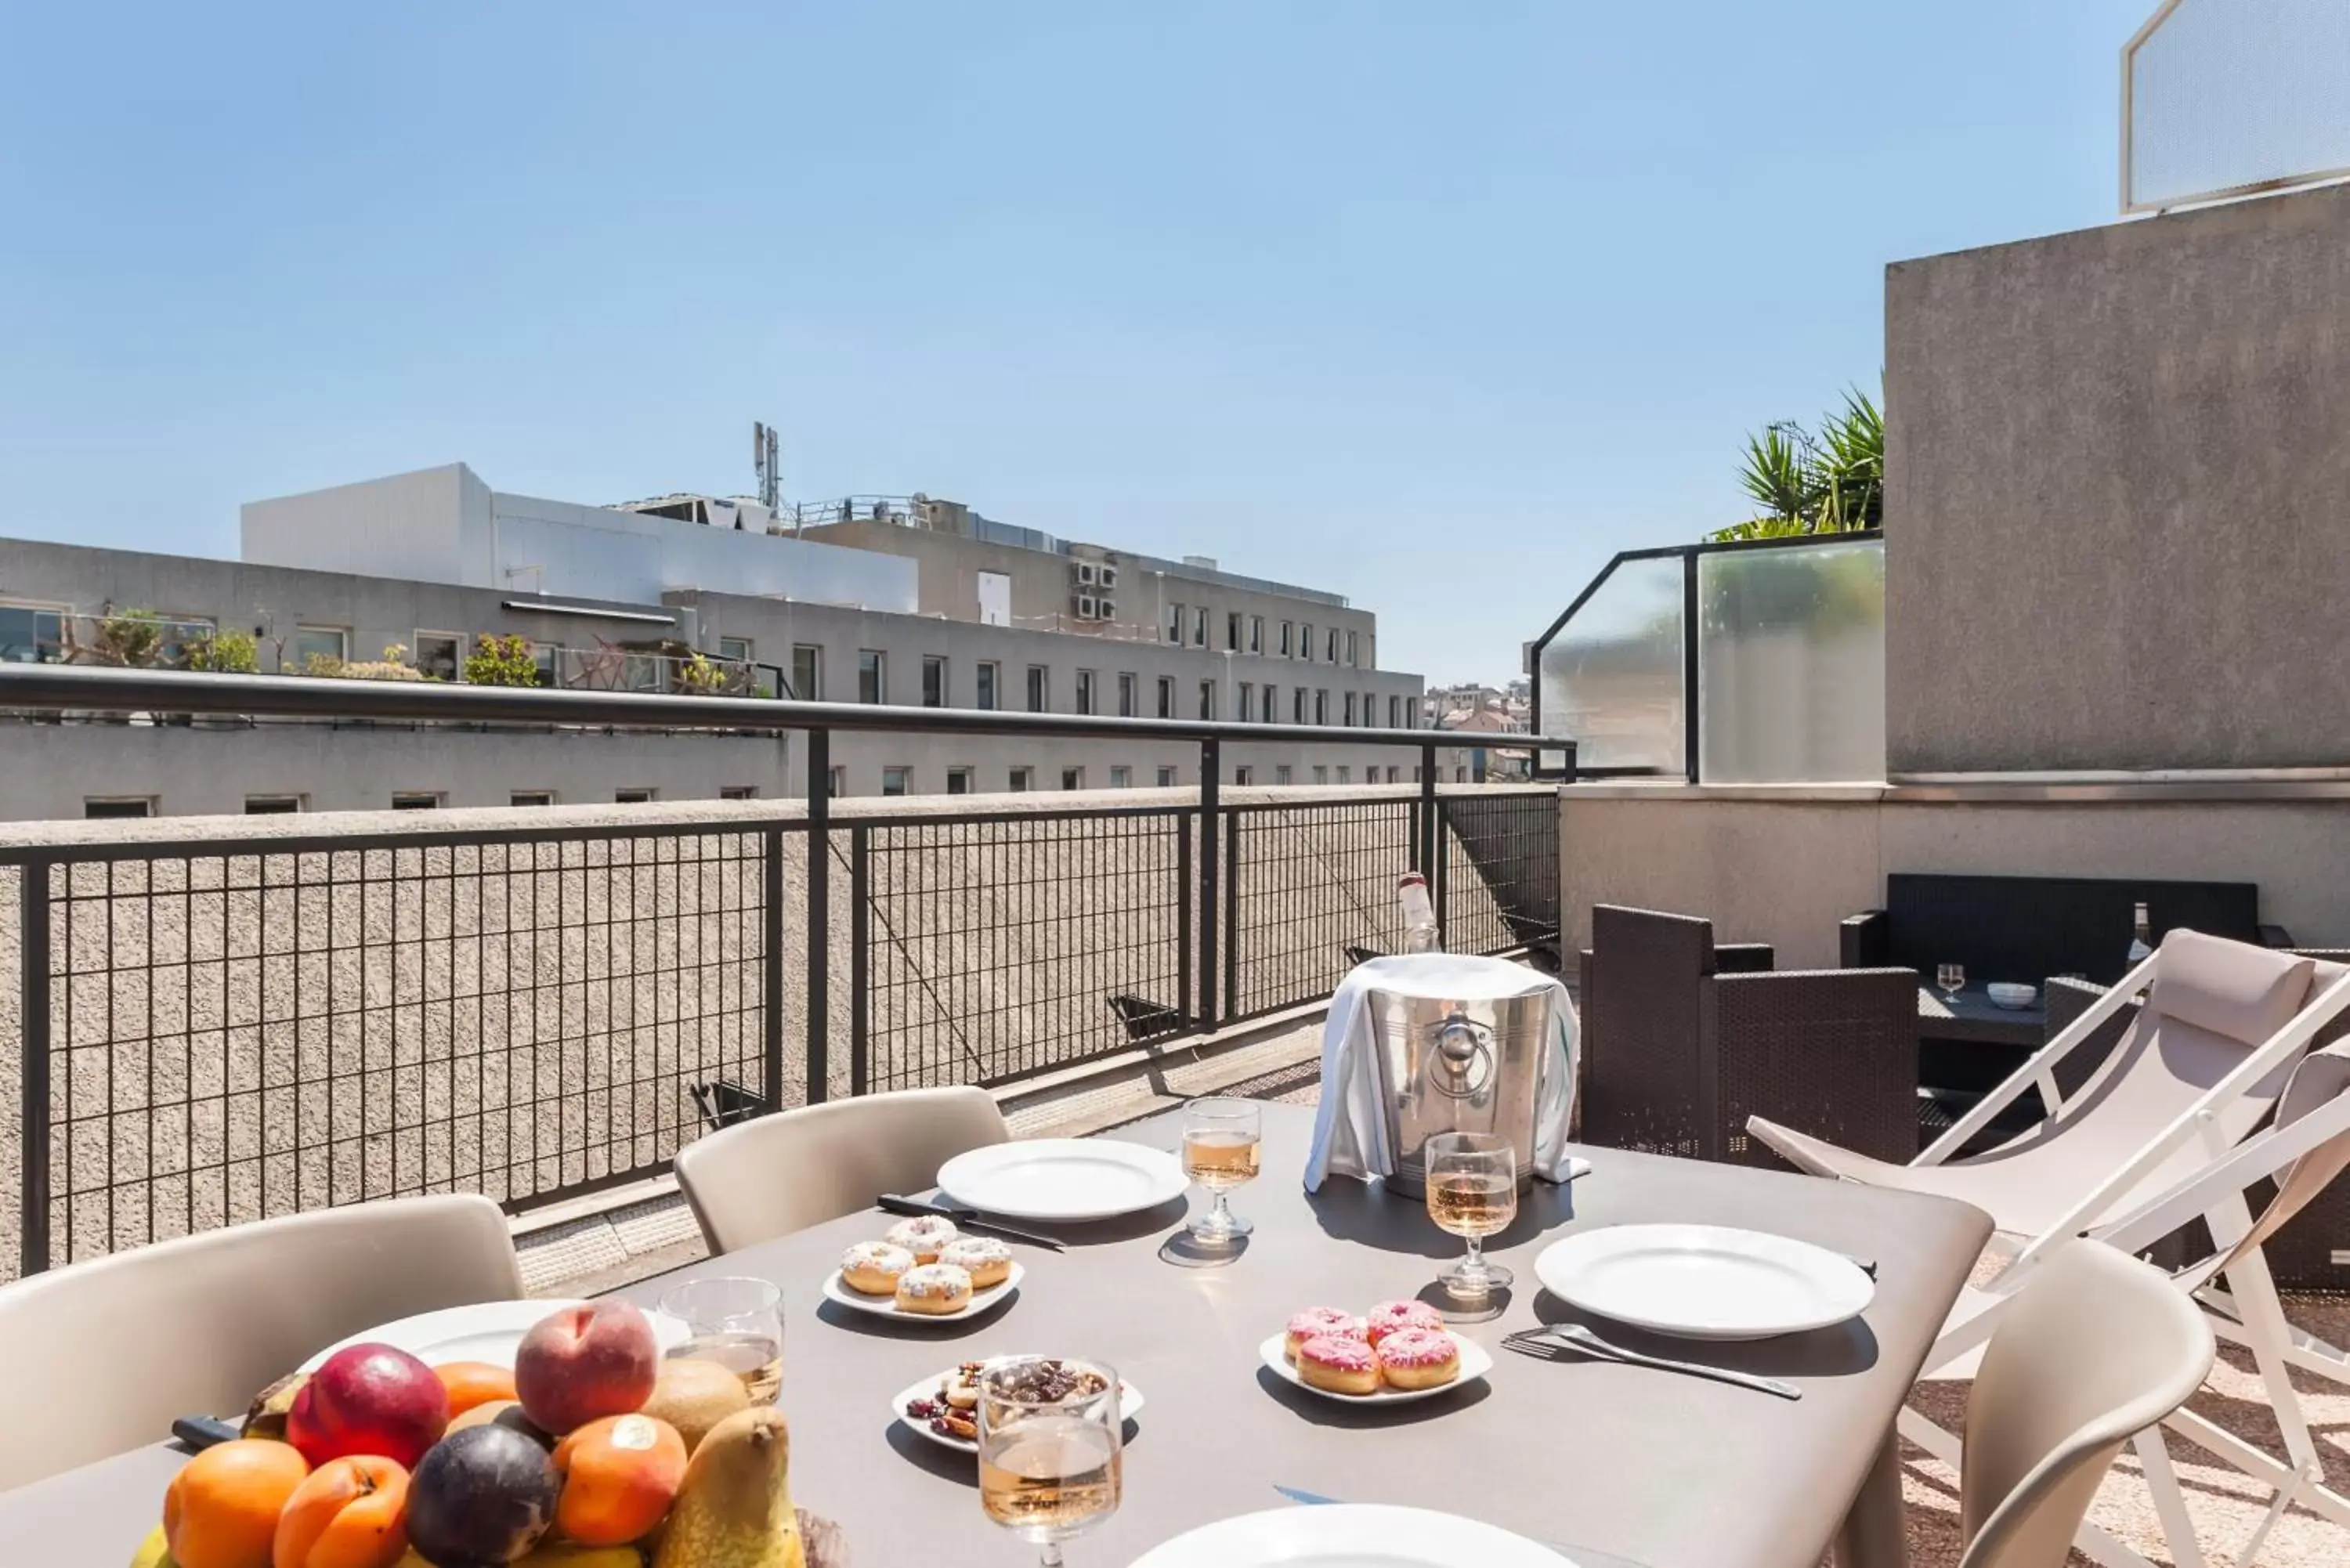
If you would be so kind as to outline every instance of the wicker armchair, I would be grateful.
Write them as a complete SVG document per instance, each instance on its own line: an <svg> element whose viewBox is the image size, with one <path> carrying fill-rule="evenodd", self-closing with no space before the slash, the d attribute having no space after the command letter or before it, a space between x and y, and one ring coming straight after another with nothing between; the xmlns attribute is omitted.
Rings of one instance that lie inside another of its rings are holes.
<svg viewBox="0 0 2350 1568"><path fill-rule="evenodd" d="M1888 1160L1908 1160L1918 1149L1916 973L1908 969L1773 971L1768 946L1715 944L1709 920L1598 905L1593 910L1593 947L1580 954L1583 1040L1582 1137L1591 1143L1722 1161L1781 1167L1781 1160L1745 1131L1750 1114L1789 1124Z"/></svg>

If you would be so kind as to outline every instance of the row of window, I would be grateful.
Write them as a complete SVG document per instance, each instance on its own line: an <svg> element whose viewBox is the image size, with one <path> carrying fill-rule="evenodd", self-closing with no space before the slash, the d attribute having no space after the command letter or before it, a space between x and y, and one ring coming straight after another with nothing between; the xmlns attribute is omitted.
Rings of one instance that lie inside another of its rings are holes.
<svg viewBox="0 0 2350 1568"><path fill-rule="evenodd" d="M1236 682L1237 720L1243 722L1279 722L1279 688L1273 683ZM878 705L889 702L889 658L884 650L858 650L858 701ZM823 700L823 649L816 645L795 645L791 679L795 692L809 701ZM922 657L920 706L939 708L951 706L949 660L941 655ZM1291 688L1292 723L1326 725L1331 722L1328 689ZM973 707L983 711L1002 708L1003 671L998 661L980 661L974 667ZM1340 692L1343 726L1378 727L1379 708L1376 692ZM1027 712L1051 711L1050 667L1033 663L1025 668L1023 695ZM1102 688L1098 671L1076 670L1071 711L1083 715L1101 714ZM1124 670L1115 674L1115 715L1127 718L1139 717L1140 677ZM1164 676L1155 679L1155 716L1164 719L1178 718L1178 680ZM1203 720L1216 720L1220 681L1210 678L1197 682L1197 715ZM1388 728L1408 728L1409 700L1401 694L1387 696L1384 720Z"/></svg>
<svg viewBox="0 0 2350 1568"><path fill-rule="evenodd" d="M1277 621L1272 644L1268 644L1265 617L1234 611L1225 613L1223 647L1226 651L1316 660L1317 629L1312 623ZM1192 647L1204 649L1211 647L1211 612L1208 607L1170 603L1166 611L1165 641L1180 646L1188 639ZM1318 656L1324 663L1360 668L1364 662L1358 631L1332 627L1322 628Z"/></svg>
<svg viewBox="0 0 2350 1568"><path fill-rule="evenodd" d="M159 815L157 798L151 796L99 796L85 798L85 817L91 819L144 818ZM246 815L297 814L308 810L307 796L297 794L253 794L245 797L244 810ZM446 806L445 791L393 791L388 800L392 810L435 810ZM509 805L519 807L550 806L557 804L557 793L551 789L520 789L510 791ZM659 792L653 787L623 787L613 792L615 805L650 804L659 799ZM759 796L755 785L721 786L718 797L723 800L751 800Z"/></svg>

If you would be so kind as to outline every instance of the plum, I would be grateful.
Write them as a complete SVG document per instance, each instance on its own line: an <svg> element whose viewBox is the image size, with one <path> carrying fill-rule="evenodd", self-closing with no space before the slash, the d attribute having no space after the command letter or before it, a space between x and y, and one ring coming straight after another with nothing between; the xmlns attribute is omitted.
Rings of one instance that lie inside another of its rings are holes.
<svg viewBox="0 0 2350 1568"><path fill-rule="evenodd" d="M520 1559L535 1547L554 1520L562 1482L548 1452L525 1434L494 1422L454 1430L428 1452L411 1473L408 1493L408 1535L412 1549L434 1568L495 1568Z"/></svg>
<svg viewBox="0 0 2350 1568"><path fill-rule="evenodd" d="M443 1432L449 1417L448 1393L436 1374L418 1357L389 1345L369 1343L348 1346L332 1355L296 1391L286 1417L286 1438L314 1469L346 1456L380 1456L411 1469Z"/></svg>

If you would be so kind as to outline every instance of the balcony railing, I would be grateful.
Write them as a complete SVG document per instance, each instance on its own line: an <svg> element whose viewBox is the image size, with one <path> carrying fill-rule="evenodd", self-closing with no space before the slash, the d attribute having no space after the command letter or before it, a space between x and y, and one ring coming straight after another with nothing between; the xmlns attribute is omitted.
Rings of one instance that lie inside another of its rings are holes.
<svg viewBox="0 0 2350 1568"><path fill-rule="evenodd" d="M24 1272L249 1218L400 1194L478 1189L517 1210L656 1173L707 1127L839 1094L948 1083L999 1084L1191 1036L1321 999L1364 952L1397 950L1396 877L1410 867L1427 871L1449 948L1501 953L1555 944L1559 922L1558 809L1550 790L1436 785L1440 732L1150 721L22 666L0 670L0 708L806 731L808 777L824 778L835 729L1184 739L1201 749L1201 788L971 803L954 797L668 807L621 824L570 814L338 833L328 818L199 819L47 829L0 850L0 950L14 946L14 987L0 983L0 1049L20 1066L20 1116L0 1123L0 1167L21 1183L8 1257ZM1219 783L1224 741L1404 747L1419 754L1419 787L1244 791ZM1537 737L1487 737L1486 744L1559 745Z"/></svg>

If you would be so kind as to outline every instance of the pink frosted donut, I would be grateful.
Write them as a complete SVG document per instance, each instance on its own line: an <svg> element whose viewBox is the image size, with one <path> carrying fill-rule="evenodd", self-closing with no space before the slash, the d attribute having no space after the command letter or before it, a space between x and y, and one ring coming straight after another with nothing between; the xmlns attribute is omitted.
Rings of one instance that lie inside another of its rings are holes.
<svg viewBox="0 0 2350 1568"><path fill-rule="evenodd" d="M1372 1308L1366 1320L1367 1337L1376 1346L1388 1335L1403 1330L1417 1329L1441 1334L1446 1326L1441 1314L1427 1303L1417 1300L1401 1300L1382 1303Z"/></svg>
<svg viewBox="0 0 2350 1568"><path fill-rule="evenodd" d="M1329 1307L1315 1307L1301 1312L1291 1318L1286 1327L1284 1347L1287 1359L1294 1364L1297 1362L1300 1346L1307 1340L1325 1334L1358 1338L1366 1338L1363 1322L1351 1314Z"/></svg>
<svg viewBox="0 0 2350 1568"><path fill-rule="evenodd" d="M1449 1383L1460 1375L1460 1358L1457 1345L1448 1333L1413 1328L1394 1329L1381 1339L1375 1353L1387 1384L1399 1389L1427 1388Z"/></svg>
<svg viewBox="0 0 2350 1568"><path fill-rule="evenodd" d="M1369 1345L1360 1337L1331 1334L1314 1336L1300 1345L1297 1364L1300 1376L1309 1386L1349 1395L1367 1395L1378 1389L1381 1376L1378 1361Z"/></svg>

